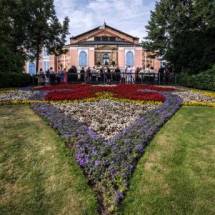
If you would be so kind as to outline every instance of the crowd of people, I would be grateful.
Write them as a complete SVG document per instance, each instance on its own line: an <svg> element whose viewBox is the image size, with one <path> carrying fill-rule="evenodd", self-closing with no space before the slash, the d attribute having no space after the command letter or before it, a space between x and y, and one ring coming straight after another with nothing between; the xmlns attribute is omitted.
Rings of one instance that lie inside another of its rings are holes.
<svg viewBox="0 0 215 215"><path fill-rule="evenodd" d="M58 71L54 71L52 67L46 71L44 71L41 68L38 75L38 84L42 85L47 84L71 83L78 82L96 83L96 82L109 84L112 83L140 83L144 80L153 81L158 81L159 73L155 71L151 66L151 68L147 67L146 69L140 68L133 69L131 66L128 66L123 70L118 67L114 67L102 66L90 68L90 67L86 68L82 67L79 71L75 66L71 66L68 70L60 68ZM165 70L159 70L159 71L163 79Z"/></svg>

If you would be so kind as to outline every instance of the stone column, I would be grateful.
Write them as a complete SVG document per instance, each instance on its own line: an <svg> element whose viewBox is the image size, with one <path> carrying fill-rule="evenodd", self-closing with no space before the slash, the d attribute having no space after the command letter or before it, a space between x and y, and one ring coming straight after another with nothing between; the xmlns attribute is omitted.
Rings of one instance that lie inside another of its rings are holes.
<svg viewBox="0 0 215 215"><path fill-rule="evenodd" d="M95 66L95 48L94 47L90 47L89 50L88 54L89 52L88 61L88 66L91 67Z"/></svg>
<svg viewBox="0 0 215 215"><path fill-rule="evenodd" d="M143 67L143 48L141 47L136 47L135 50L135 66L134 64L135 68L139 67Z"/></svg>
<svg viewBox="0 0 215 215"><path fill-rule="evenodd" d="M74 66L78 67L78 49L75 47L71 47L70 50L70 58L71 62L70 60L71 65L70 66L74 65Z"/></svg>

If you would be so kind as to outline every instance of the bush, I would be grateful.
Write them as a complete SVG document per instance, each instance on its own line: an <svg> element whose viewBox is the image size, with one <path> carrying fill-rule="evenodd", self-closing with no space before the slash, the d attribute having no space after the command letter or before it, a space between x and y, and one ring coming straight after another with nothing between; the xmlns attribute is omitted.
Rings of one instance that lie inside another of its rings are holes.
<svg viewBox="0 0 215 215"><path fill-rule="evenodd" d="M15 87L23 87L28 86L32 84L32 79L30 75L29 74L21 73L0 73L0 88Z"/></svg>
<svg viewBox="0 0 215 215"><path fill-rule="evenodd" d="M21 54L17 52L11 51L9 47L5 47L1 46L2 44L0 46L0 73L6 73L4 72L11 73L21 73L23 69L23 66L25 62L25 58Z"/></svg>
<svg viewBox="0 0 215 215"><path fill-rule="evenodd" d="M215 64L214 66L206 71L200 73L196 75L190 75L187 73L182 73L177 76L177 80L178 84L189 87L197 88L198 89L211 90L215 91Z"/></svg>

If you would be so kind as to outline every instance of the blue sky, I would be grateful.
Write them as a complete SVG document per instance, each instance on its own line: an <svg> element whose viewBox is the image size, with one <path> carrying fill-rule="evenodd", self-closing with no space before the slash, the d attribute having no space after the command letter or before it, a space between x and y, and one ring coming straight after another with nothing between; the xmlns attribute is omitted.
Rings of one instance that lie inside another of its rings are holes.
<svg viewBox="0 0 215 215"><path fill-rule="evenodd" d="M107 24L133 35L133 36L137 36L141 39L142 37L146 36L145 26L148 22L150 15L150 11L154 9L156 0L54 0L57 14L61 21L67 15L70 19L70 36L74 36L85 31L103 24L105 19Z"/></svg>

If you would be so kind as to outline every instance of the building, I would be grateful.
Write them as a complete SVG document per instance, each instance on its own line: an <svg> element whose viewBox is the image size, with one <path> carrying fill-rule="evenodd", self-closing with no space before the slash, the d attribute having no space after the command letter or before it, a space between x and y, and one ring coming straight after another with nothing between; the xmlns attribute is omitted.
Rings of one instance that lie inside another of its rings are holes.
<svg viewBox="0 0 215 215"><path fill-rule="evenodd" d="M104 25L95 28L76 36L70 38L70 44L65 46L66 54L57 57L53 56L48 56L45 49L41 56L39 67L45 71L52 66L56 72L60 68L64 68L69 69L73 65L79 69L82 67L91 67L103 65L114 65L119 67L123 69L128 66L135 68L139 67L143 68L150 67L157 71L160 67L160 62L153 53L148 52L142 48L139 42L139 38L133 36L112 27L104 23ZM35 67L34 63L27 63L27 72L31 73L35 73Z"/></svg>

